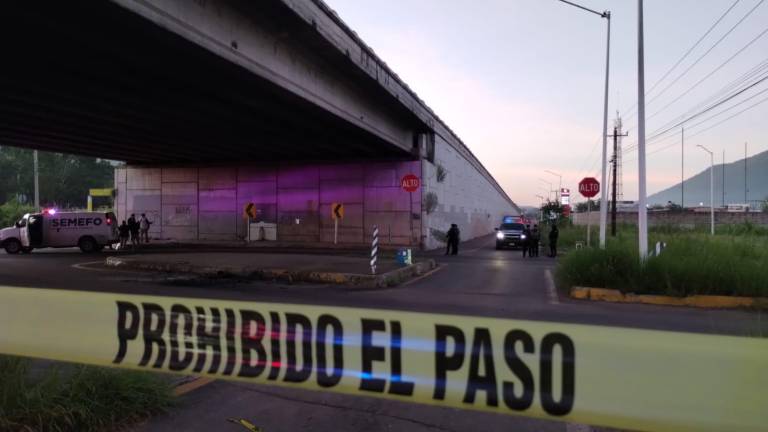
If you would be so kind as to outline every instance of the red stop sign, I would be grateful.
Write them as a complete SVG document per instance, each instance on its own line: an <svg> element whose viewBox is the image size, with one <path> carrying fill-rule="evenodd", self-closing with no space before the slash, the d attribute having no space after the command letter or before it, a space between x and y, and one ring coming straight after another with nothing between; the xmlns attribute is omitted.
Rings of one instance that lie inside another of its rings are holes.
<svg viewBox="0 0 768 432"><path fill-rule="evenodd" d="M419 188L420 184L420 178L413 174L408 174L403 176L401 180L401 188L407 192L414 192Z"/></svg>
<svg viewBox="0 0 768 432"><path fill-rule="evenodd" d="M581 195L587 198L591 198L597 195L600 191L600 185L597 179L590 177L586 177L579 182L579 191Z"/></svg>

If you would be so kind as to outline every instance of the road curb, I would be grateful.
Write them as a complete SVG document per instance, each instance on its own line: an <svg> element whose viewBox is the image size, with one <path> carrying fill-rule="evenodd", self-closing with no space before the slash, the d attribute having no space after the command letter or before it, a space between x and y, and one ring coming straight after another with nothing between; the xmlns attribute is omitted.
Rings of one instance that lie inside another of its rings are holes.
<svg viewBox="0 0 768 432"><path fill-rule="evenodd" d="M601 288L579 287L572 287L570 293L571 298L582 300L643 304L675 306L684 306L702 308L715 308L719 309L746 308L768 309L768 298L708 295L696 295L684 297L676 297L660 295L641 295L630 293L623 293L618 290Z"/></svg>
<svg viewBox="0 0 768 432"><path fill-rule="evenodd" d="M369 275L333 272L307 271L294 271L286 269L270 269L249 267L209 266L193 265L184 261L162 263L160 262L123 257L110 256L105 259L105 266L124 269L141 270L174 273L189 273L209 277L235 277L258 280L273 280L289 282L307 282L340 284L363 288L385 288L395 286L413 277L419 276L437 267L435 259L429 259L422 261L378 275Z"/></svg>

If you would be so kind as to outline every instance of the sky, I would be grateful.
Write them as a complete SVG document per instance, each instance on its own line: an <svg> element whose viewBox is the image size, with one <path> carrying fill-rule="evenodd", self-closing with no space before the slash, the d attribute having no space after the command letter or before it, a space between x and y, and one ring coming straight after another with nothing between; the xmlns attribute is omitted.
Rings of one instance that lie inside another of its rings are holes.
<svg viewBox="0 0 768 432"><path fill-rule="evenodd" d="M600 179L607 20L556 0L391 0L383 1L325 0L346 23L400 76L472 150L516 203L535 206L560 180L544 170L562 174L562 183L576 198L578 181L588 175ZM706 101L751 70L753 81L768 74L768 21L768 0L645 0L644 5L647 162L647 186L649 195L681 181L681 152L680 125L665 134L649 139L702 110ZM744 142L750 155L768 150L768 100L768 79L724 104L685 123L685 178L709 168L710 156L695 146L702 145L715 153L715 163L735 161L744 157ZM632 201L638 197L637 140L637 0L579 0L582 5L598 11L611 10L611 33L609 99L609 133L618 110L629 136L623 140L624 153L623 176L624 198ZM722 17L720 21L685 58L684 54ZM759 104L714 127L704 130L754 104ZM751 97L720 115L715 114Z"/></svg>

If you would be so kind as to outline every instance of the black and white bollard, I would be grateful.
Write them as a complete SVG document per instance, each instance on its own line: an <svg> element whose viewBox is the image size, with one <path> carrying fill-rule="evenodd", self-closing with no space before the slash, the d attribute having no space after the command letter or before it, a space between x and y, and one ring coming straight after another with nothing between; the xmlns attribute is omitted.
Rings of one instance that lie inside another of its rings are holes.
<svg viewBox="0 0 768 432"><path fill-rule="evenodd" d="M372 274L376 275L376 267L378 248L378 226L374 225L373 230L372 244L371 255L371 259L370 263Z"/></svg>

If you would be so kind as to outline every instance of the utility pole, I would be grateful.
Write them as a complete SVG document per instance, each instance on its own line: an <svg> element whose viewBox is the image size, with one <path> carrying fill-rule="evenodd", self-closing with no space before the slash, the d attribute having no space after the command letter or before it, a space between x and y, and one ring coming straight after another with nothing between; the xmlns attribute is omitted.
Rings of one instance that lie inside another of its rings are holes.
<svg viewBox="0 0 768 432"><path fill-rule="evenodd" d="M748 197L747 176L747 142L745 142L744 147L745 150L744 155L744 204L748 204Z"/></svg>
<svg viewBox="0 0 768 432"><path fill-rule="evenodd" d="M684 125L681 129L681 208L684 212L685 209L684 202L684 184L685 180L684 173Z"/></svg>
<svg viewBox="0 0 768 432"><path fill-rule="evenodd" d="M613 138L613 150L614 152L612 162L612 170L613 174L612 179L612 197L611 220L611 234L614 238L616 235L617 200L617 176L618 154L618 136L627 137L629 133L619 134L617 127L614 127Z"/></svg>
<svg viewBox="0 0 768 432"><path fill-rule="evenodd" d="M644 68L644 41L643 18L643 0L638 0L638 110L638 160L639 182L638 213L638 243L640 260L644 262L648 256L647 206L646 173L646 148L645 125L645 91Z"/></svg>
<svg viewBox="0 0 768 432"><path fill-rule="evenodd" d="M725 149L723 149L722 168L722 207L725 208L725 188L726 184L725 175Z"/></svg>
<svg viewBox="0 0 768 432"><path fill-rule="evenodd" d="M548 191L548 200L551 200L551 194L554 190L553 189L553 184L550 182L542 178L539 178L539 182L540 181L547 184L549 188ZM557 193L556 195L556 200L557 198Z"/></svg>
<svg viewBox="0 0 768 432"><path fill-rule="evenodd" d="M714 183L713 177L714 169L714 154L709 150L705 147L701 145L696 145L699 147L710 155L711 162L710 171L710 204L711 226L711 235L715 235L714 224L714 191L713 193Z"/></svg>
<svg viewBox="0 0 768 432"><path fill-rule="evenodd" d="M558 203L562 204L561 196L562 188L562 175L549 170L543 170L547 173L554 176L558 177L559 181L558 186L558 191L556 195L556 196Z"/></svg>
<svg viewBox="0 0 768 432"><path fill-rule="evenodd" d="M39 182L38 155L38 151L33 149L33 165L34 187L34 204L36 211L40 211L39 187Z"/></svg>

